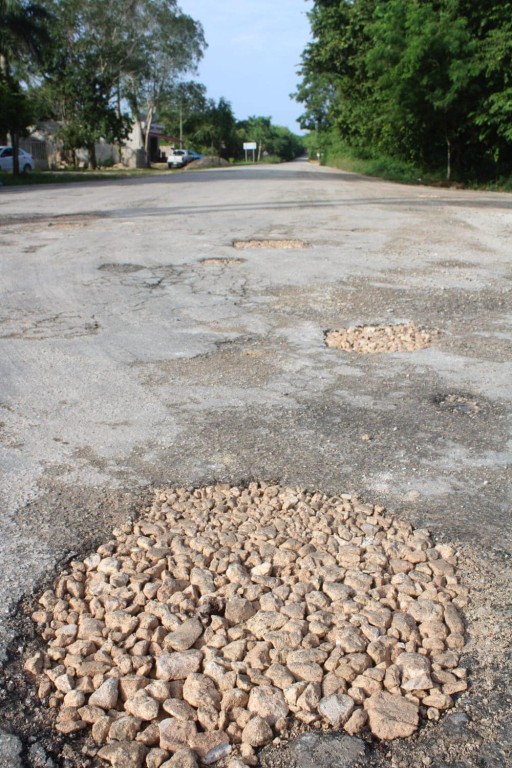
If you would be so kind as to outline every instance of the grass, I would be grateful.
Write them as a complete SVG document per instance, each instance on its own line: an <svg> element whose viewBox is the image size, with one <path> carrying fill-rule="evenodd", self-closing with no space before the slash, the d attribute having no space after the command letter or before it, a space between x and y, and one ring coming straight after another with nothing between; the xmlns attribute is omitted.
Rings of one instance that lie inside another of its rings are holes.
<svg viewBox="0 0 512 768"><path fill-rule="evenodd" d="M320 164L359 174L411 185L426 185L438 187L452 187L501 192L512 192L512 176L502 176L491 180L475 179L468 178L463 180L454 178L450 181L446 180L445 169L425 169L412 162L402 161L389 156L365 157L344 143L339 137L327 134L322 135L310 134L308 144L309 153L313 159L316 155L317 151L321 151Z"/></svg>
<svg viewBox="0 0 512 768"><path fill-rule="evenodd" d="M114 169L103 169L94 171L82 170L36 171L15 177L11 172L0 172L0 181L3 186L27 186L58 183L92 182L110 180L122 180L128 178L136 178L161 173L161 169L149 168L142 169L128 169L124 170Z"/></svg>
<svg viewBox="0 0 512 768"><path fill-rule="evenodd" d="M451 187L500 192L512 192L512 177L504 177L489 181L467 180L463 182L456 179L447 182L444 171L426 171L413 164L385 156L371 159L363 159L356 156L349 151L345 150L341 152L328 151L321 157L321 163L333 167L360 174L384 179L405 184L416 184L440 187Z"/></svg>
<svg viewBox="0 0 512 768"><path fill-rule="evenodd" d="M442 172L426 172L412 162L402 161L392 157L382 156L371 158L362 158L345 146L338 144L331 147L327 147L321 157L321 163L333 167L360 174L407 184L432 184L437 185L446 183Z"/></svg>

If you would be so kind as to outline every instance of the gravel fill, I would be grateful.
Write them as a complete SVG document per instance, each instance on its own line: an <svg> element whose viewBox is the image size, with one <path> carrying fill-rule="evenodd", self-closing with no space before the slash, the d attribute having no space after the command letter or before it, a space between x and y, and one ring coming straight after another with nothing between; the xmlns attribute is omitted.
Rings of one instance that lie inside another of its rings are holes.
<svg viewBox="0 0 512 768"><path fill-rule="evenodd" d="M31 615L46 647L25 660L25 670L35 676L39 697L55 714L54 728L64 735L89 731L99 760L129 768L210 764L230 758L234 765L256 765L258 748L285 740L297 725L331 728L353 735L369 730L377 738L388 740L413 735L422 719L436 720L454 704L453 696L467 689L466 670L458 665L464 642L464 625L459 611L468 603L468 590L458 582L456 553L448 544L434 544L429 532L388 516L382 506L369 505L347 495L333 496L253 482L244 488L222 484L195 489L160 490L142 518L113 531L113 539L82 561L75 561L39 599L40 608Z"/></svg>
<svg viewBox="0 0 512 768"><path fill-rule="evenodd" d="M294 239L252 239L250 240L236 240L232 243L234 248L243 250L248 249L303 249L308 247L305 241Z"/></svg>
<svg viewBox="0 0 512 768"><path fill-rule="evenodd" d="M431 346L439 335L437 330L424 330L418 328L412 323L393 325L373 325L353 327L336 330L325 331L325 342L327 347L347 351L352 351L363 354L390 352L408 352L422 349Z"/></svg>

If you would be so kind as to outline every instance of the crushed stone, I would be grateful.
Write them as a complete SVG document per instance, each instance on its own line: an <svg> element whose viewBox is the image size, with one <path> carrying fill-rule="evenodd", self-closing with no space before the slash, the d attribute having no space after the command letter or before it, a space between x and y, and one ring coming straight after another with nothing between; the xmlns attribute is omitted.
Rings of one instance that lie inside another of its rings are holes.
<svg viewBox="0 0 512 768"><path fill-rule="evenodd" d="M414 323L392 325L371 325L352 327L336 330L329 330L324 333L326 346L333 349L356 352L360 354L403 352L408 352L423 349L430 346L435 342L439 335L439 331L419 329Z"/></svg>
<svg viewBox="0 0 512 768"><path fill-rule="evenodd" d="M234 248L243 250L252 249L303 249L309 247L305 241L294 239L251 239L249 240L236 240L232 243Z"/></svg>
<svg viewBox="0 0 512 768"><path fill-rule="evenodd" d="M468 590L458 582L456 553L450 545L433 543L429 532L387 515L382 506L365 504L349 495L333 496L253 482L244 488L222 484L194 489L158 490L153 504L139 520L114 530L112 539L82 561L75 561L41 597L32 618L46 647L25 659L25 670L35 677L39 697L54 714L54 728L63 735L90 732L97 757L115 766L128 755L134 766L152 766L186 748L207 765L231 756L247 765L257 765L257 749L286 739L296 725L342 729L352 737L368 729L379 739L391 740L413 734L423 719L435 721L454 705L454 697L467 689L467 672L458 662L465 640L461 611L468 603Z"/></svg>

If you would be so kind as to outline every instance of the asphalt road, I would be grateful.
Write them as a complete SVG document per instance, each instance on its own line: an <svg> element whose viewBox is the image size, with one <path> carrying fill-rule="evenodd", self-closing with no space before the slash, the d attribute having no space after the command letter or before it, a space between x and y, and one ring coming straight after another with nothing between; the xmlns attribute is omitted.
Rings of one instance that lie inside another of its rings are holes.
<svg viewBox="0 0 512 768"><path fill-rule="evenodd" d="M9 668L23 643L16 605L53 577L70 553L84 553L105 540L116 523L141 510L153 487L276 479L284 484L359 495L460 546L468 581L475 588L474 617L468 616L469 651L485 672L490 697L504 685L505 602L510 566L512 339L512 198L503 194L395 185L300 162L280 166L218 169L123 181L0 190L0 443L1 459L0 498L0 653ZM433 347L415 352L361 356L325 348L324 331L353 325L410 322L440 332ZM494 730L480 723L481 739L464 765L505 766L500 700L487 699ZM294 239L305 241L307 248L235 250L233 240ZM0 740L0 765L17 765L16 742ZM494 627L496 639L485 646L485 627ZM482 762L492 742L492 762Z"/></svg>

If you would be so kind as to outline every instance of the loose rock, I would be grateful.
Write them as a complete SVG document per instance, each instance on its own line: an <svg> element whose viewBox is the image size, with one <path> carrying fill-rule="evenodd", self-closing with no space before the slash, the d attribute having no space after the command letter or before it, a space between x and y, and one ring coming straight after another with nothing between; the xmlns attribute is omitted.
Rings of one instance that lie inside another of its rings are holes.
<svg viewBox="0 0 512 768"><path fill-rule="evenodd" d="M38 693L57 711L56 728L66 735L90 729L101 760L128 768L148 763L144 768L192 768L199 761L209 765L227 756L234 743L246 764L258 762L254 750L274 740L296 721L358 733L368 725L377 738L390 739L411 735L418 726L420 708L431 721L453 705L455 695L467 689L466 673L458 665L464 630L454 548L433 544L428 533L385 515L382 507L367 505L347 496L334 497L251 482L246 489L223 484L190 490L178 489L158 492L147 516L116 531L112 540L59 578L54 590L45 591L33 619L47 646L44 652L27 657L25 671L37 677ZM384 331L388 350L428 341L423 332L407 327ZM353 334L352 349L361 344L369 351L380 351L381 331ZM348 737L350 749L360 746Z"/></svg>
<svg viewBox="0 0 512 768"><path fill-rule="evenodd" d="M410 736L414 733L418 725L419 718L418 705L399 695L395 695L385 692L379 692L365 701L365 708L368 714L370 728L373 734L379 738L388 740Z"/></svg>

